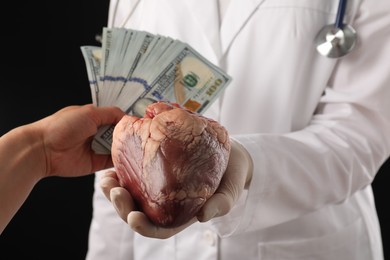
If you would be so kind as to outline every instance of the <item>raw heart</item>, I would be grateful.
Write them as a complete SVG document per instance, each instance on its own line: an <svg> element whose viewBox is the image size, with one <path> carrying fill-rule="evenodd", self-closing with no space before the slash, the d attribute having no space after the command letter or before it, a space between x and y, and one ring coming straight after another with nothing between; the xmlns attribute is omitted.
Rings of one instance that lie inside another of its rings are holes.
<svg viewBox="0 0 390 260"><path fill-rule="evenodd" d="M133 116L124 116L116 126L113 134L112 155L113 161L121 185L129 191L140 210L145 213L154 224L165 227L174 227L184 224L196 215L205 202L216 190L226 169L230 151L230 141L226 129L217 122L179 107L173 103L160 102L148 105L144 118Z"/></svg>

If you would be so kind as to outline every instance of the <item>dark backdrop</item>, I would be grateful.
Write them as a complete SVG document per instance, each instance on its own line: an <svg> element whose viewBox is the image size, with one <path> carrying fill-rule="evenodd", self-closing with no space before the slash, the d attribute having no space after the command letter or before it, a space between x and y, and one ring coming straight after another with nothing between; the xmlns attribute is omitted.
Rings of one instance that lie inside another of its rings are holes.
<svg viewBox="0 0 390 260"><path fill-rule="evenodd" d="M52 1L45 3L24 0L23 2L13 2L7 11L11 17L2 22L2 52L0 75L0 135L17 126L32 122L50 114L67 105L91 103L90 92L84 61L80 49L81 45L99 45L95 40L95 35L100 33L107 19L108 0L80 0ZM33 190L30 196L0 237L0 259L56 259L83 260L86 254L88 233L92 210L91 205L94 175L81 178L68 179L62 178L52 178L41 181ZM390 163L386 162L374 182L374 189L383 233L385 253L389 256L390 236L390 215L386 210L387 184L389 180Z"/></svg>
<svg viewBox="0 0 390 260"><path fill-rule="evenodd" d="M8 13L9 19L2 21L1 53L0 86L0 135L13 128L39 119L69 105L79 105L91 102L89 85L83 57L79 47L83 45L100 45L95 40L95 35L101 33L102 27L106 24L108 5L108 0L66 0L42 2L22 0L23 1L9 1L10 6L3 9L3 16ZM41 181L33 190L30 196L0 237L0 259L7 260L11 259L58 260L62 259L73 260L84 259L86 254L88 233L92 209L91 205L94 175L71 179L55 177Z"/></svg>

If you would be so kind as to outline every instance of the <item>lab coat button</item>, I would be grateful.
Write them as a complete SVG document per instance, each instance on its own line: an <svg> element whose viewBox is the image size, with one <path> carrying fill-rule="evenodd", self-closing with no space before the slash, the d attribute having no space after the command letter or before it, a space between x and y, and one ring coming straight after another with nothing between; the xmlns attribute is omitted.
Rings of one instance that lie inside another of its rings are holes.
<svg viewBox="0 0 390 260"><path fill-rule="evenodd" d="M208 230L203 233L203 238L206 243L211 246L215 246L216 244L216 239L217 241L216 235L215 233L209 230Z"/></svg>

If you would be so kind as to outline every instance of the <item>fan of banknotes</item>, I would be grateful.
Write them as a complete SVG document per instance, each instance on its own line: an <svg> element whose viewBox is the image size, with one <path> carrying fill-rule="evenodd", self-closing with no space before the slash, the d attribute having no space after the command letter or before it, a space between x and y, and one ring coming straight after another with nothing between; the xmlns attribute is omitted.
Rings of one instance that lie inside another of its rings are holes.
<svg viewBox="0 0 390 260"><path fill-rule="evenodd" d="M121 28L103 28L102 46L80 46L86 65L93 103L97 106L117 106L128 114L142 117L147 105L159 101L168 101L177 103L183 107L200 114L204 112L220 94L225 87L231 82L231 77L219 68L210 62L190 46L184 42L164 36L156 35L143 31ZM107 126L99 129L91 145L95 152L102 154L110 153L114 126Z"/></svg>

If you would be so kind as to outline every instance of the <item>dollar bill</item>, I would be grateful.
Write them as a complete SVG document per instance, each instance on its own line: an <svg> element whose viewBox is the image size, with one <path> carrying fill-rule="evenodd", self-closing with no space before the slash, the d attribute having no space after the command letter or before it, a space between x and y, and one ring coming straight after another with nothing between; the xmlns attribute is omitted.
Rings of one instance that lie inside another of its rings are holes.
<svg viewBox="0 0 390 260"><path fill-rule="evenodd" d="M94 105L99 106L99 97L98 99L99 91L99 84L101 84L100 77L99 78L100 70L100 57L96 54L101 52L101 48L100 47L92 46L82 46L81 49L86 65L87 69L88 81L89 79L91 93L92 101Z"/></svg>
<svg viewBox="0 0 390 260"><path fill-rule="evenodd" d="M189 45L178 40L159 35L154 35L147 32L120 28L103 28L102 47L82 46L82 50L88 72L88 77L90 82L91 94L97 106L105 106L112 105L117 106L128 114L142 117L147 105L159 101L168 101L176 103L193 112L202 114L213 103L232 80L230 76L209 61ZM99 129L91 145L95 152L103 154L110 153L112 141L112 134L115 126L104 126Z"/></svg>

